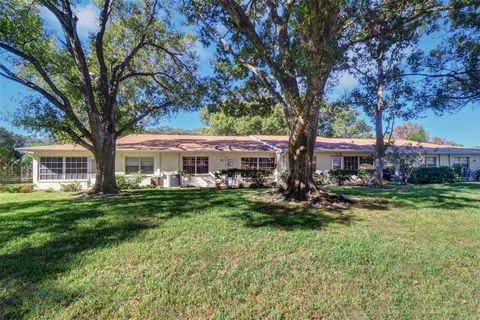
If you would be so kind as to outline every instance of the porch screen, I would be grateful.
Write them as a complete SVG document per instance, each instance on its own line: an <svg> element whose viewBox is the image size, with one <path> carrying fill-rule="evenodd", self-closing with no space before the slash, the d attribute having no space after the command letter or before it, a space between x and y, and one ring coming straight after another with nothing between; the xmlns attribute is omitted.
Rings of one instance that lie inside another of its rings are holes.
<svg viewBox="0 0 480 320"><path fill-rule="evenodd" d="M63 180L63 157L40 157L39 178L41 180Z"/></svg>
<svg viewBox="0 0 480 320"><path fill-rule="evenodd" d="M66 180L87 179L87 157L66 157L65 159L65 163L66 167L65 172L66 176L65 177Z"/></svg>

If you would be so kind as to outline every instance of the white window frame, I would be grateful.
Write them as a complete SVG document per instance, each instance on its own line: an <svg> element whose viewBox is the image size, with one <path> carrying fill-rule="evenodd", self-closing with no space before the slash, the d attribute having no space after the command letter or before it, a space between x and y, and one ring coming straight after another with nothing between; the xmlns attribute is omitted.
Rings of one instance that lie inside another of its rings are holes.
<svg viewBox="0 0 480 320"><path fill-rule="evenodd" d="M470 157L458 156L456 156L452 158L452 166L456 166L457 165L463 168L471 168L470 167ZM466 159L466 165L465 167L463 166L462 165L461 159ZM455 159L459 159L459 162L457 163L455 163Z"/></svg>
<svg viewBox="0 0 480 320"><path fill-rule="evenodd" d="M142 173L147 176L151 176L154 175L155 171L155 160L154 156L125 156L124 161L124 171L126 175L134 174L137 172L133 173L127 173L127 158L137 158L138 160L138 172L142 170L142 158L151 158L153 161L153 166L152 173Z"/></svg>
<svg viewBox="0 0 480 320"><path fill-rule="evenodd" d="M332 156L331 159L331 167L332 171L334 169L343 169L343 157L341 156ZM340 159L340 167L338 168L334 168L334 159L336 158Z"/></svg>
<svg viewBox="0 0 480 320"><path fill-rule="evenodd" d="M54 182L75 181L88 181L91 171L91 167L89 161L89 157L85 156L55 156L51 155L53 156L41 156L38 158L37 165L37 178L39 182ZM86 178L80 179L66 179L66 158L86 158L87 160L87 169ZM61 179L41 179L41 172L42 158L62 158L62 170Z"/></svg>
<svg viewBox="0 0 480 320"><path fill-rule="evenodd" d="M437 157L435 156L429 156L425 157L425 167L437 167ZM433 159L434 161L433 160L433 165L429 165L428 161L429 159Z"/></svg>
<svg viewBox="0 0 480 320"><path fill-rule="evenodd" d="M339 169L345 169L345 157L356 158L357 158L357 164L358 168L356 169L359 169L361 164L361 158L367 158L370 156L363 156L365 155L358 156L354 156L346 155L344 156L331 156L331 169L334 169L333 165L334 159L335 158L340 158L340 168L336 168ZM374 160L372 165L375 169L375 162Z"/></svg>
<svg viewBox="0 0 480 320"><path fill-rule="evenodd" d="M199 175L205 175L209 174L210 170L210 160L209 156L193 156L183 155L181 159L181 164L182 172L184 169L184 159L187 158L194 158L194 173L190 173L190 174ZM206 158L207 160L207 172L203 173L198 173L198 163L197 158Z"/></svg>
<svg viewBox="0 0 480 320"><path fill-rule="evenodd" d="M263 170L268 170L272 171L272 174L275 170L277 165L276 157L272 156L263 156L257 157L253 156L251 157L243 156L245 157L240 157L240 167L241 169L245 169L246 168L242 168L242 159L255 159L255 163L254 167L250 167L250 169ZM260 159L273 159L273 167L270 169L260 168Z"/></svg>

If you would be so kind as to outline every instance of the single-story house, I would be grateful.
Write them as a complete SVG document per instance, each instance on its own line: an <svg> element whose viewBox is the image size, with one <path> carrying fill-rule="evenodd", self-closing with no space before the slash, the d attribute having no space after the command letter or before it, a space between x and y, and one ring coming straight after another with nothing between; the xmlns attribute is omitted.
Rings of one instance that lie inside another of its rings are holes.
<svg viewBox="0 0 480 320"><path fill-rule="evenodd" d="M247 136L210 136L133 134L118 139L115 163L116 174L130 174L141 171L146 175L145 184L153 183L166 187L167 176L182 171L192 173L191 184L202 187L214 186L214 172L226 168L254 168L271 170L276 175L288 169L288 137L259 135ZM33 158L33 181L37 189L60 188L62 184L78 180L85 188L95 183L95 163L93 155L80 145L71 144L18 147L17 150L31 154ZM315 165L317 173L337 168L357 168L363 164L374 165L371 156L374 151L375 139L325 138L317 137L315 148ZM480 148L471 148L421 143L421 148L425 156L425 166L446 166L457 165L463 167L468 171L480 170ZM395 146L419 145L412 141L396 140Z"/></svg>

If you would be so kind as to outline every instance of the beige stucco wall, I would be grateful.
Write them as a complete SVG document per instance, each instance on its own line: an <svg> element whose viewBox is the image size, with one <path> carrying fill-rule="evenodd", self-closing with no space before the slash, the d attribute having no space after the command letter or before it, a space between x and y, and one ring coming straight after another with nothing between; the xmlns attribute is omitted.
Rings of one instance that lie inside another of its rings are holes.
<svg viewBox="0 0 480 320"><path fill-rule="evenodd" d="M235 159L236 167L240 167L241 161L241 157L275 157L277 166L276 171L281 172L288 169L288 157L284 154L277 154L274 152L169 152L140 151L117 151L115 163L115 170L117 174L121 174L125 172L125 157L132 156L148 156L154 158L154 174L148 176L144 179L143 184L150 184L152 176L158 176L165 178L165 172L177 172L182 170L182 156L205 156L209 157L209 174L204 174L194 175L191 182L195 185L205 187L209 187L214 185L214 172L226 168L227 164L227 159ZM43 156L79 157L88 157L93 159L93 155L87 151L42 151L33 153L33 181L37 189L60 189L61 185L70 182L65 180L55 181L56 180L42 181L38 181L38 176L39 158ZM372 153L366 152L315 152L316 162L316 171L327 171L331 169L333 156L368 156ZM437 157L437 165L442 166L446 166L451 165L451 159L456 155L426 155ZM469 156L470 170L480 170L480 155L460 155L463 156ZM93 178L79 181L86 188L90 186L95 182ZM91 165L89 160L89 172L92 172Z"/></svg>
<svg viewBox="0 0 480 320"><path fill-rule="evenodd" d="M235 159L236 167L240 168L241 157L276 157L275 152L175 152L136 151L135 151L117 151L115 162L115 170L116 174L124 174L125 170L125 158L130 156L141 157L154 157L154 174L147 175L142 184L146 185L151 183L152 176L159 176L165 179L165 173L172 172L178 172L182 170L182 156L205 156L209 157L209 174L199 174L192 177L192 184L203 187L209 187L214 186L214 172L226 168L226 159L230 158ZM33 153L33 181L37 189L51 189L59 190L62 184L72 182L68 180L58 180L38 181L38 175L39 160L41 156L75 157L85 157L93 158L93 155L87 151L43 151ZM94 182L93 175L90 179L78 180L84 188L90 187ZM89 172L92 172L89 161Z"/></svg>

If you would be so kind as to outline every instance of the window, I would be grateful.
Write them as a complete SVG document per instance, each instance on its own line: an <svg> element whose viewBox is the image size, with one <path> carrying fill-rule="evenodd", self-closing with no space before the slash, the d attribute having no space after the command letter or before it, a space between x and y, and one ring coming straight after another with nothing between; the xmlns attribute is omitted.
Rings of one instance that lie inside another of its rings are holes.
<svg viewBox="0 0 480 320"><path fill-rule="evenodd" d="M140 171L145 174L153 174L154 172L154 158L152 157L126 157L125 160L125 170L126 174L131 174L136 173Z"/></svg>
<svg viewBox="0 0 480 320"><path fill-rule="evenodd" d="M88 178L88 157L40 157L39 174L39 180L80 180Z"/></svg>
<svg viewBox="0 0 480 320"><path fill-rule="evenodd" d="M209 172L209 158L207 157L182 157L182 170L187 172L191 174L205 174Z"/></svg>
<svg viewBox="0 0 480 320"><path fill-rule="evenodd" d="M332 157L332 169L341 169L341 157L339 157L335 156L337 157Z"/></svg>
<svg viewBox="0 0 480 320"><path fill-rule="evenodd" d="M197 169L196 172L198 174L205 174L209 172L208 167L208 157L197 157L196 160Z"/></svg>
<svg viewBox="0 0 480 320"><path fill-rule="evenodd" d="M273 157L242 157L241 160L241 169L255 169L273 171L275 168L275 158Z"/></svg>
<svg viewBox="0 0 480 320"><path fill-rule="evenodd" d="M344 157L344 169L358 169L358 164L359 158L355 156L356 157Z"/></svg>
<svg viewBox="0 0 480 320"><path fill-rule="evenodd" d="M272 158L259 158L258 163L259 163L258 168L262 170L264 170L273 171L275 167L275 158L271 157Z"/></svg>
<svg viewBox="0 0 480 320"><path fill-rule="evenodd" d="M258 165L258 158L254 157L242 157L241 160L241 169L256 169Z"/></svg>
<svg viewBox="0 0 480 320"><path fill-rule="evenodd" d="M191 174L195 174L196 170L195 171L196 165L196 158L194 157L183 157L183 168L182 170L187 172Z"/></svg>
<svg viewBox="0 0 480 320"><path fill-rule="evenodd" d="M425 162L425 166L430 167L436 167L436 162L437 158L435 157L426 157Z"/></svg>
<svg viewBox="0 0 480 320"><path fill-rule="evenodd" d="M452 161L453 166L459 166L464 168L468 168L469 166L469 158L467 157L454 157L453 156Z"/></svg>
<svg viewBox="0 0 480 320"><path fill-rule="evenodd" d="M68 180L87 179L87 157L66 157L65 160L65 166L66 164L65 173L65 179Z"/></svg>
<svg viewBox="0 0 480 320"><path fill-rule="evenodd" d="M39 180L63 180L63 157L40 157Z"/></svg>

